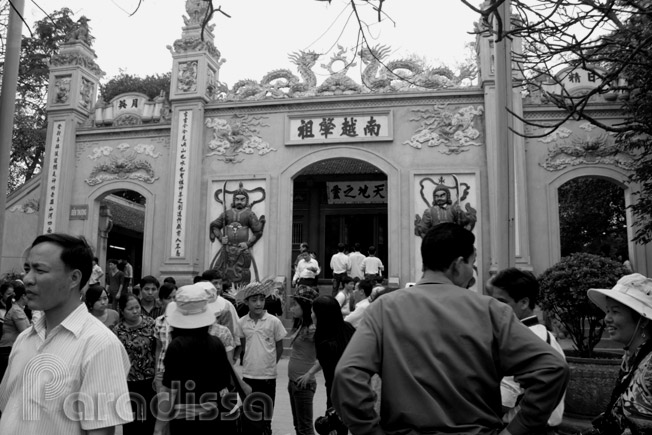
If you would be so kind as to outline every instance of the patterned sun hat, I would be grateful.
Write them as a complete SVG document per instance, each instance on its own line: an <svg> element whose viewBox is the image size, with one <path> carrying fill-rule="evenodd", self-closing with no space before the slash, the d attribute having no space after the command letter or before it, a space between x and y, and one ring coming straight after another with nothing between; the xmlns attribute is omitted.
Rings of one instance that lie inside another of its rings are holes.
<svg viewBox="0 0 652 435"><path fill-rule="evenodd" d="M266 297L271 294L274 288L274 279L268 279L261 282L252 282L248 284L238 291L235 295L237 300L245 301L249 298L253 296L262 294Z"/></svg>
<svg viewBox="0 0 652 435"><path fill-rule="evenodd" d="M301 285L297 290L295 294L290 297L297 299L301 299L311 303L320 295L316 289L312 287Z"/></svg>

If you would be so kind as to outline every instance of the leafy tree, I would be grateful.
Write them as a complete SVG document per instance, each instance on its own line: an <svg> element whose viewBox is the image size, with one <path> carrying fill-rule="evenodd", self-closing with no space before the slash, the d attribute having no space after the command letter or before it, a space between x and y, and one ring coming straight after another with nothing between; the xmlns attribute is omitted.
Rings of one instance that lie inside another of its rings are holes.
<svg viewBox="0 0 652 435"><path fill-rule="evenodd" d="M619 186L607 180L589 177L583 177L571 180L560 187L558 191L561 247L561 256L565 257L576 252L585 252L615 258L627 251L627 239L624 192Z"/></svg>
<svg viewBox="0 0 652 435"><path fill-rule="evenodd" d="M171 80L171 73L149 75L143 78L122 72L117 76L112 78L105 84L100 86L100 93L101 99L108 102L118 95L129 92L137 92L145 94L151 99L153 99L160 95L161 91L169 91Z"/></svg>
<svg viewBox="0 0 652 435"><path fill-rule="evenodd" d="M36 22L32 29L32 36L23 36L20 61L12 149L10 158L9 191L13 191L40 171L43 159L47 127L46 101L49 71L48 63L51 56L58 52L60 44L65 42L66 34L72 30L76 24L72 17L72 10L64 8L50 14L47 18Z"/></svg>

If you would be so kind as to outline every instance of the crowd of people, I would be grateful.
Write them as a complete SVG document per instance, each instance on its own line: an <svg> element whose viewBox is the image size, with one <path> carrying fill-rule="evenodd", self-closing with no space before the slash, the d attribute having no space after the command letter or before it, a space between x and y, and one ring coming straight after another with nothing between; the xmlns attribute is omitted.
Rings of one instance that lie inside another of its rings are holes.
<svg viewBox="0 0 652 435"><path fill-rule="evenodd" d="M539 284L532 273L512 268L496 272L486 283L484 296L467 289L474 276L475 240L471 231L449 222L431 228L422 240L423 277L412 287L390 291L383 286L383 266L371 246L364 257L357 246L347 255L342 244L332 259L332 294L320 294L316 279L321 269L305 243L295 264L294 290L288 302L292 328L287 332L281 320L283 304L272 279L231 288L216 269L207 270L188 285L177 286L174 278L143 277L135 284L118 262L109 261L106 287L101 284L102 273L86 240L61 233L38 236L26 254L24 277L0 284L0 316L3 320L0 341L0 434L112 433L114 426L122 425L124 434L270 434L277 389L277 368L287 338L291 348L288 364L288 393L295 431L297 435L332 434L410 434L445 433L488 435L554 434L562 419L569 372L561 346L535 315ZM589 289L588 298L604 311L607 333L625 348L621 372L607 409L595 422L590 434L652 434L652 280L636 273L621 278L613 289ZM317 374L322 370L327 394L325 416L313 415Z"/></svg>

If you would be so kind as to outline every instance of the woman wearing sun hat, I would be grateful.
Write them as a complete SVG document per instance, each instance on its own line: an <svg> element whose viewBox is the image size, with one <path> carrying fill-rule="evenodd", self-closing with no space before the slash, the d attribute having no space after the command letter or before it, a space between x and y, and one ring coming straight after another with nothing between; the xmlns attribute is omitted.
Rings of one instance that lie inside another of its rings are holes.
<svg viewBox="0 0 652 435"><path fill-rule="evenodd" d="M652 433L652 279L636 273L622 277L612 289L588 289L588 298L605 312L605 321L606 329L611 339L624 345L625 352L619 375L619 380L612 394L612 398L605 412L593 421L594 429L588 433L616 435L627 433L632 435Z"/></svg>
<svg viewBox="0 0 652 435"><path fill-rule="evenodd" d="M225 422L219 415L228 411L221 405L221 398L231 390L234 382L238 382L242 388L247 388L239 379L235 379L223 344L218 338L209 334L209 328L215 321L215 314L208 306L210 295L202 286L194 284L181 287L177 292L175 302L170 302L166 310L167 321L172 328L172 340L169 344L164 359L165 371L163 377L155 434L164 434L169 424L170 434L209 434L226 433ZM163 402L168 393L170 401Z"/></svg>

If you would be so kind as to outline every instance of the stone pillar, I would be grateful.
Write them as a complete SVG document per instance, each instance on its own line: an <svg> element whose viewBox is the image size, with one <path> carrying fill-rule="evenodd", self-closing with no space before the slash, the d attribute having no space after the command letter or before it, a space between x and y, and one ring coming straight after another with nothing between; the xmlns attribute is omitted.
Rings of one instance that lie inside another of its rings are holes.
<svg viewBox="0 0 652 435"><path fill-rule="evenodd" d="M50 70L47 106L48 122L42 178L43 182L39 222L39 227L43 233L67 231L69 227L69 214L74 182L76 155L76 131L78 126L88 120L95 107L100 77L104 74L95 62L96 56L90 45L91 40L84 16L82 17L74 35L69 37L69 41L61 45L58 55L54 55L50 61Z"/></svg>
<svg viewBox="0 0 652 435"><path fill-rule="evenodd" d="M489 210L490 254L490 274L513 264L522 269L532 270L530 257L528 220L529 210L527 200L527 181L524 138L510 132L512 145L510 148L512 164L508 166L505 161L510 156L506 153L504 139L501 139L500 130L508 125L516 131L524 132L523 123L514 117L508 118L504 110L492 110L497 104L496 52L492 35L478 36L477 43L480 85L484 90L486 113L486 137ZM514 238L512 249L507 244L507 223L510 219L508 198L503 194L508 193L513 196L514 210L513 218ZM519 88L514 87L512 93L512 110L521 117L524 112ZM512 51L518 51L522 48L520 39L515 38L511 43ZM513 171L511 186L504 175L508 168ZM513 83L520 79L516 71L512 71ZM509 254L513 259L506 258Z"/></svg>
<svg viewBox="0 0 652 435"><path fill-rule="evenodd" d="M208 238L208 227L202 228L204 222L200 212L206 208L199 206L207 202L201 197L202 189L202 159L204 143L204 107L212 98L219 75L219 69L222 63L219 52L213 44L212 26L205 26L202 39L202 23L206 13L207 2L199 0L187 0L186 5L187 17L183 16L185 24L182 30L182 37L174 42L173 47L168 47L172 53L173 63L170 97L172 116L169 171L170 177L169 199L164 210L170 223L166 232L160 239L161 245L165 252L164 261L160 271L162 275L172 275L179 278L181 284L192 281L193 276L202 272L205 265L199 263L205 242Z"/></svg>

